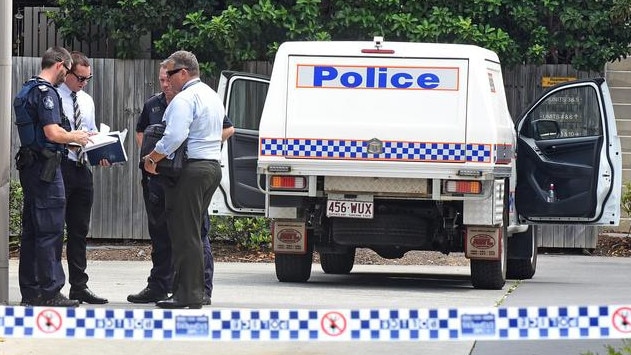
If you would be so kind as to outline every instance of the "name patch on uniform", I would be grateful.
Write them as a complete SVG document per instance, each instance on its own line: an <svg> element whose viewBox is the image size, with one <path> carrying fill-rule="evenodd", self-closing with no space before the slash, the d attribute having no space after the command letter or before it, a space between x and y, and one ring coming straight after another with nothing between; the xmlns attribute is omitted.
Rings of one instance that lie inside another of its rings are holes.
<svg viewBox="0 0 631 355"><path fill-rule="evenodd" d="M49 96L44 96L42 100L43 100L43 104L44 108L48 110L52 110L55 106L53 101L51 97Z"/></svg>
<svg viewBox="0 0 631 355"><path fill-rule="evenodd" d="M298 65L296 88L332 88L363 89L397 89L420 90L446 90L457 91L459 87L459 67L428 67L364 66L330 65Z"/></svg>

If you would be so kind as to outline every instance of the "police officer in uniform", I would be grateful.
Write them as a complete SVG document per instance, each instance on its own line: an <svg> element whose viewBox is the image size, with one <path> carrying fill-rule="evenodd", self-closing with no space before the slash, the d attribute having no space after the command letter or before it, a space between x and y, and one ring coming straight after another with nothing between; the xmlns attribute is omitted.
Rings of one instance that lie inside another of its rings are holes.
<svg viewBox="0 0 631 355"><path fill-rule="evenodd" d="M26 82L14 101L14 106L21 146L16 158L16 163L24 196L22 230L19 264L19 284L22 297L21 305L29 306L75 307L79 305L78 301L69 299L60 292L65 282L65 276L61 262L63 239L65 199L65 190L59 165L65 150L64 144L73 143L85 146L89 140L87 131L66 131L62 126L62 120L67 128L68 122L61 110L61 102L54 86L63 83L72 65L72 60L69 52L62 47L52 47L45 52L41 61L41 73Z"/></svg>
<svg viewBox="0 0 631 355"><path fill-rule="evenodd" d="M171 259L171 243L168 233L166 223L164 190L159 176L147 173L143 169L142 182L143 194L148 221L148 228L152 245L152 267L147 282L147 286L137 294L128 295L127 300L133 303L151 303L166 299L171 287L173 276L173 271ZM138 145L142 146L143 132L149 125L161 123L167 106L175 94L171 89L165 67L161 66L159 76L159 80L162 92L154 95L146 101L136 126L136 140ZM208 234L210 227L209 215L204 211L202 218L201 236L204 250L204 285L205 291L203 304L210 305L211 301L213 285L214 262ZM223 124L223 141L235 133L231 121L226 117Z"/></svg>

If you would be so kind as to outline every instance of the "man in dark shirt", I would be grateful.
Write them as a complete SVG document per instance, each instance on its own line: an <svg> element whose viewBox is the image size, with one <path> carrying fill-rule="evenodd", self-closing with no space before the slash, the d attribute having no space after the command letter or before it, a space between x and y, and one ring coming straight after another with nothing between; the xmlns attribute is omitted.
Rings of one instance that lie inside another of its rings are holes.
<svg viewBox="0 0 631 355"><path fill-rule="evenodd" d="M168 233L166 223L164 190L160 181L161 177L142 171L142 181L143 194L148 222L148 228L152 245L152 266L147 286L137 294L128 295L127 300L133 303L151 303L165 299L170 291L173 277L171 253L171 242ZM159 79L162 92L154 95L146 101L136 126L136 140L139 146L142 146L143 132L149 125L161 123L166 108L174 95L170 87L165 67L161 67ZM208 234L210 227L210 221L207 213L203 213L201 234L204 250L204 274L205 288L204 305L211 305L212 283L214 268L214 262ZM226 117L223 124L223 140L228 138L235 132L231 121Z"/></svg>

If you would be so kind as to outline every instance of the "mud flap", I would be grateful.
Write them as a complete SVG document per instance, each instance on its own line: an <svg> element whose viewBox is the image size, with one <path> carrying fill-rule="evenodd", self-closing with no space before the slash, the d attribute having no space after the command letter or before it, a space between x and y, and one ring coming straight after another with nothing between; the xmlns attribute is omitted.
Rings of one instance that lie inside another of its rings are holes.
<svg viewBox="0 0 631 355"><path fill-rule="evenodd" d="M478 260L501 260L502 246L502 227L489 227L471 226L467 228L465 236L465 257Z"/></svg>
<svg viewBox="0 0 631 355"><path fill-rule="evenodd" d="M290 254L305 254L307 251L307 235L305 222L274 220L271 227L273 239L272 237L273 250L275 253Z"/></svg>

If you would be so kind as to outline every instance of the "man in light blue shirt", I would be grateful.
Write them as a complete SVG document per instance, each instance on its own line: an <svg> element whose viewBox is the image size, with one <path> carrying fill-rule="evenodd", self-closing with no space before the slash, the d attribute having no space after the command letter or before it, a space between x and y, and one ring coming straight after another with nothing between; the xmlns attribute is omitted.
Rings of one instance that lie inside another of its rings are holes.
<svg viewBox="0 0 631 355"><path fill-rule="evenodd" d="M199 79L199 65L194 54L186 51L177 51L162 63L166 68L172 89L177 93L165 111L164 118L166 125L163 138L157 143L153 151L143 158L145 172L156 174L156 166L161 160L171 158L180 145L187 141L187 161L175 183L165 185L165 200L167 220L167 227L171 239L174 274L172 290L173 294L169 299L157 302L159 308L201 308L204 294L203 249L199 234L202 212L207 210L213 195L221 180L220 153L225 109L217 93Z"/></svg>

